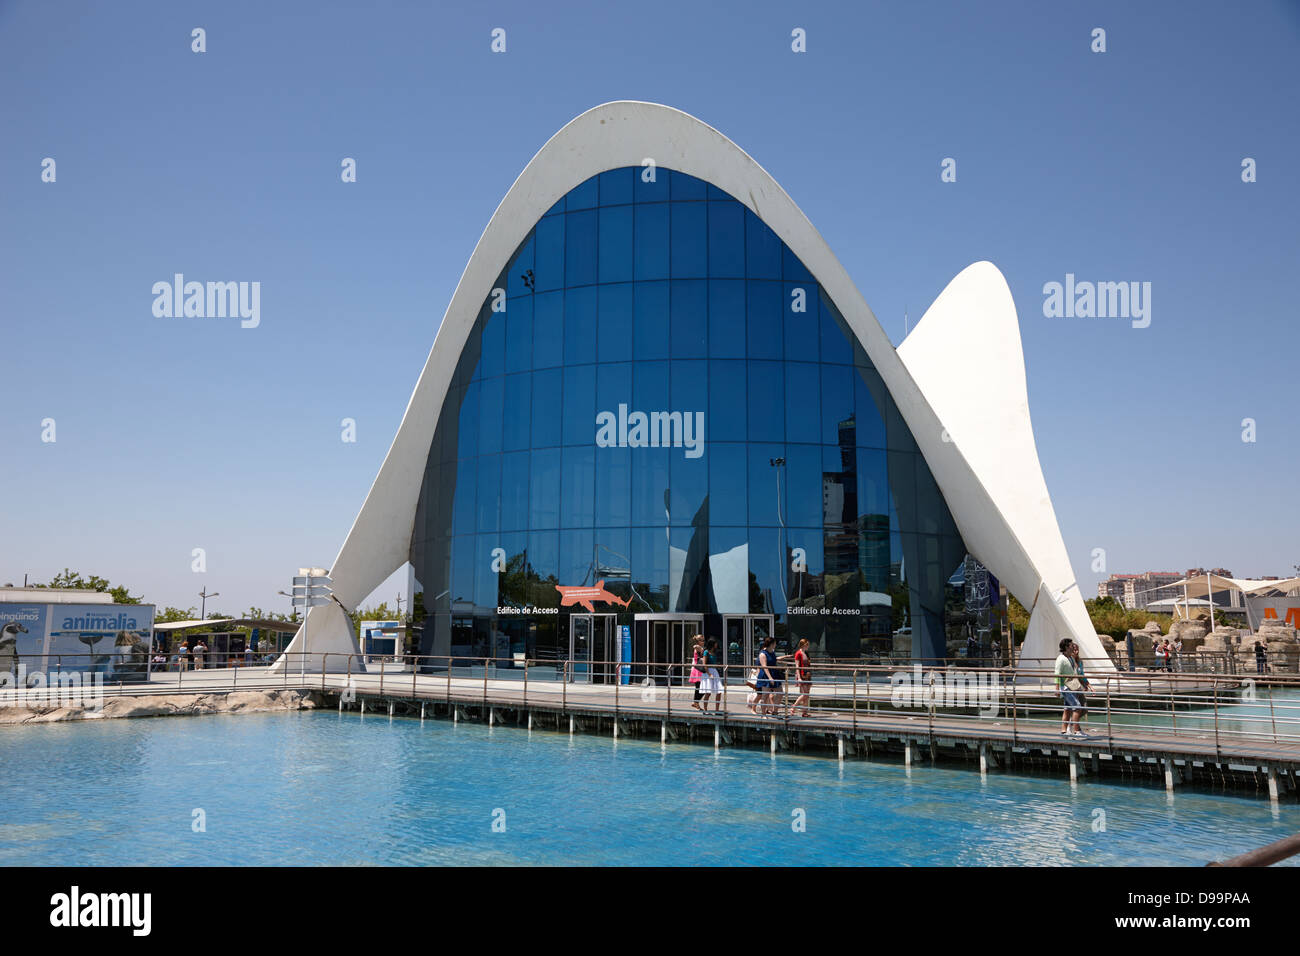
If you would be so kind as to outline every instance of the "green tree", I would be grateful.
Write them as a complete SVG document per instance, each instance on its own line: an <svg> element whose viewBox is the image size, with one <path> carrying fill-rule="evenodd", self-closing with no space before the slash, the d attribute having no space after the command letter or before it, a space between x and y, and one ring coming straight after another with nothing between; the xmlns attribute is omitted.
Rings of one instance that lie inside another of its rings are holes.
<svg viewBox="0 0 1300 956"><path fill-rule="evenodd" d="M62 571L55 575L48 584L35 584L36 588L69 589L87 590L110 594L114 603L125 604L141 604L141 597L130 595L127 586L114 586L106 579L93 574L86 577L65 567Z"/></svg>

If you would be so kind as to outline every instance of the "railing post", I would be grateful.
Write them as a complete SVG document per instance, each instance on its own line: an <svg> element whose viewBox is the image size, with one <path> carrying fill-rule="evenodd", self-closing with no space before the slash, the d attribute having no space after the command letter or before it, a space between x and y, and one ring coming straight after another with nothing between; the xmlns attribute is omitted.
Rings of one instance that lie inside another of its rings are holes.
<svg viewBox="0 0 1300 956"><path fill-rule="evenodd" d="M1269 694L1270 722L1272 730L1273 742L1276 743L1277 739L1276 723L1274 709L1274 704L1270 687Z"/></svg>
<svg viewBox="0 0 1300 956"><path fill-rule="evenodd" d="M321 686L321 691L324 692L325 688L325 677L327 661L329 654L327 651L322 657ZM237 676L237 669L236 674Z"/></svg>
<svg viewBox="0 0 1300 956"><path fill-rule="evenodd" d="M352 683L352 671L353 655L349 654L347 660L347 681L344 692L346 693L347 689L351 687Z"/></svg>
<svg viewBox="0 0 1300 956"><path fill-rule="evenodd" d="M379 689L378 693L381 698L383 694L384 684L385 658L381 656L380 664L381 666Z"/></svg>
<svg viewBox="0 0 1300 956"><path fill-rule="evenodd" d="M447 697L447 702L449 709L451 706L451 658L448 656L446 665L447 671L446 689Z"/></svg>
<svg viewBox="0 0 1300 956"><path fill-rule="evenodd" d="M418 698L417 684L418 660L418 655L410 655L411 660L412 682L412 699Z"/></svg>
<svg viewBox="0 0 1300 956"><path fill-rule="evenodd" d="M857 684L858 672L856 668L852 672L852 686L853 690L852 707L852 726L854 735L856 736L857 728L857 723L858 701L857 703L858 688ZM869 673L868 675L868 709L869 707Z"/></svg>
<svg viewBox="0 0 1300 956"><path fill-rule="evenodd" d="M1221 750L1219 734L1219 715L1218 698L1217 679L1212 678L1212 686L1214 706L1214 722L1215 750L1216 758L1221 757Z"/></svg>
<svg viewBox="0 0 1300 956"><path fill-rule="evenodd" d="M1175 736L1177 735L1176 708L1176 702L1175 685L1171 675L1170 680L1171 721L1172 729Z"/></svg>
<svg viewBox="0 0 1300 956"><path fill-rule="evenodd" d="M484 657L484 664L483 687L483 706L486 707L488 699L488 674L490 662L490 658Z"/></svg>
<svg viewBox="0 0 1300 956"><path fill-rule="evenodd" d="M1113 737L1111 719L1111 677L1107 677L1106 684L1106 704L1107 732L1108 744L1113 750Z"/></svg>
<svg viewBox="0 0 1300 956"><path fill-rule="evenodd" d="M1012 701L1013 729L1013 745L1018 742L1018 711L1017 682L1014 674L1011 681Z"/></svg>

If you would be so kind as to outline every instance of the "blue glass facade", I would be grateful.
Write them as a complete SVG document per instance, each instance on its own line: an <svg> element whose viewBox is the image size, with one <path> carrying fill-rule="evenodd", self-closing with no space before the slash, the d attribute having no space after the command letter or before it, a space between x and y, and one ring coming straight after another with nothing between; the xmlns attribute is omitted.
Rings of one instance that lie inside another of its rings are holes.
<svg viewBox="0 0 1300 956"><path fill-rule="evenodd" d="M761 220L731 196L691 176L660 168L650 182L637 167L601 173L574 189L536 224L486 298L451 382L429 454L412 543L423 653L464 657L567 656L571 608L561 608L559 587L597 583L628 604L596 608L626 617L650 613L770 614L782 643L806 635L819 656L853 659L887 653L910 628L916 657L939 657L964 622L960 587L949 582L967 554L943 497L872 363L808 270Z"/></svg>

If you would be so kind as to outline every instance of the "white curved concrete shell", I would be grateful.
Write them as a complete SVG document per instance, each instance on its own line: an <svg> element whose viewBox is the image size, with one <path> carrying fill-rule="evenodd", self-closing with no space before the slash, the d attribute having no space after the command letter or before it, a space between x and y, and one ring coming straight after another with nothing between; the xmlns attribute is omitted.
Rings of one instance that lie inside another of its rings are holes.
<svg viewBox="0 0 1300 956"><path fill-rule="evenodd" d="M495 211L462 275L392 445L366 499L331 568L336 599L350 611L407 560L427 454L456 365L482 305L513 253L536 223L560 198L595 174L654 160L655 164L705 180L739 200L766 223L812 273L843 316L876 367L932 471L971 554L994 573L1033 614L1022 659L1049 666L1061 636L1076 638L1085 657L1106 661L1104 651L1092 629L1064 547L1037 456L1029 417L1022 350L1014 305L1002 275L987 261L967 267L945 290L897 352L852 280L815 228L778 184L745 152L717 131L683 112L647 102L615 102L596 107L569 122L530 161ZM289 650L355 652L353 629L338 605L314 609ZM974 382L971 369L998 369Z"/></svg>

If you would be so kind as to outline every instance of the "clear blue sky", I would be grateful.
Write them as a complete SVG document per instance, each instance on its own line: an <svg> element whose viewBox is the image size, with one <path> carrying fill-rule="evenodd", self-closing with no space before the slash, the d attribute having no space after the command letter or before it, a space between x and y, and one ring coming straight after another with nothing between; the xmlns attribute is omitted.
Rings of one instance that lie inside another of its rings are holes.
<svg viewBox="0 0 1300 956"><path fill-rule="evenodd" d="M0 3L0 303L5 365L0 435L9 458L0 475L0 581L45 580L65 565L124 583L159 605L195 606L202 586L223 594L208 610L286 609L277 594L299 565L331 563L388 448L464 263L501 197L536 150L571 117L601 102L627 98L666 102L717 127L768 168L825 236L895 342L961 268L986 257L1006 274L1019 308L1038 449L1071 557L1085 593L1093 593L1092 548L1106 548L1109 572L1225 565L1240 575L1285 573L1300 560L1294 492L1300 451L1296 290L1300 261L1300 10L1296 3L950 2L926 3L498 3L457 10L426 3ZM173 275L262 282L261 327L241 330L233 319L155 319L151 286ZM1152 325L1138 330L1122 319L1044 319L1042 286L1070 272L1082 279L1152 282ZM358 183L340 183L342 157L358 159ZM507 29L507 53L489 52L491 28ZM1090 53L1090 31L1106 28L1108 53ZM790 52L792 28L807 29L808 53ZM957 159L958 182L940 183L942 158ZM191 28L207 29L207 53L191 53ZM340 442L342 418L357 420L358 443ZM189 570L194 547L207 549L207 575ZM1240 162L1256 158L1259 182L1242 184ZM57 160L57 183L41 183L42 158ZM41 443L41 419L56 419L57 443ZM1240 440L1245 417L1257 420L1257 442Z"/></svg>

